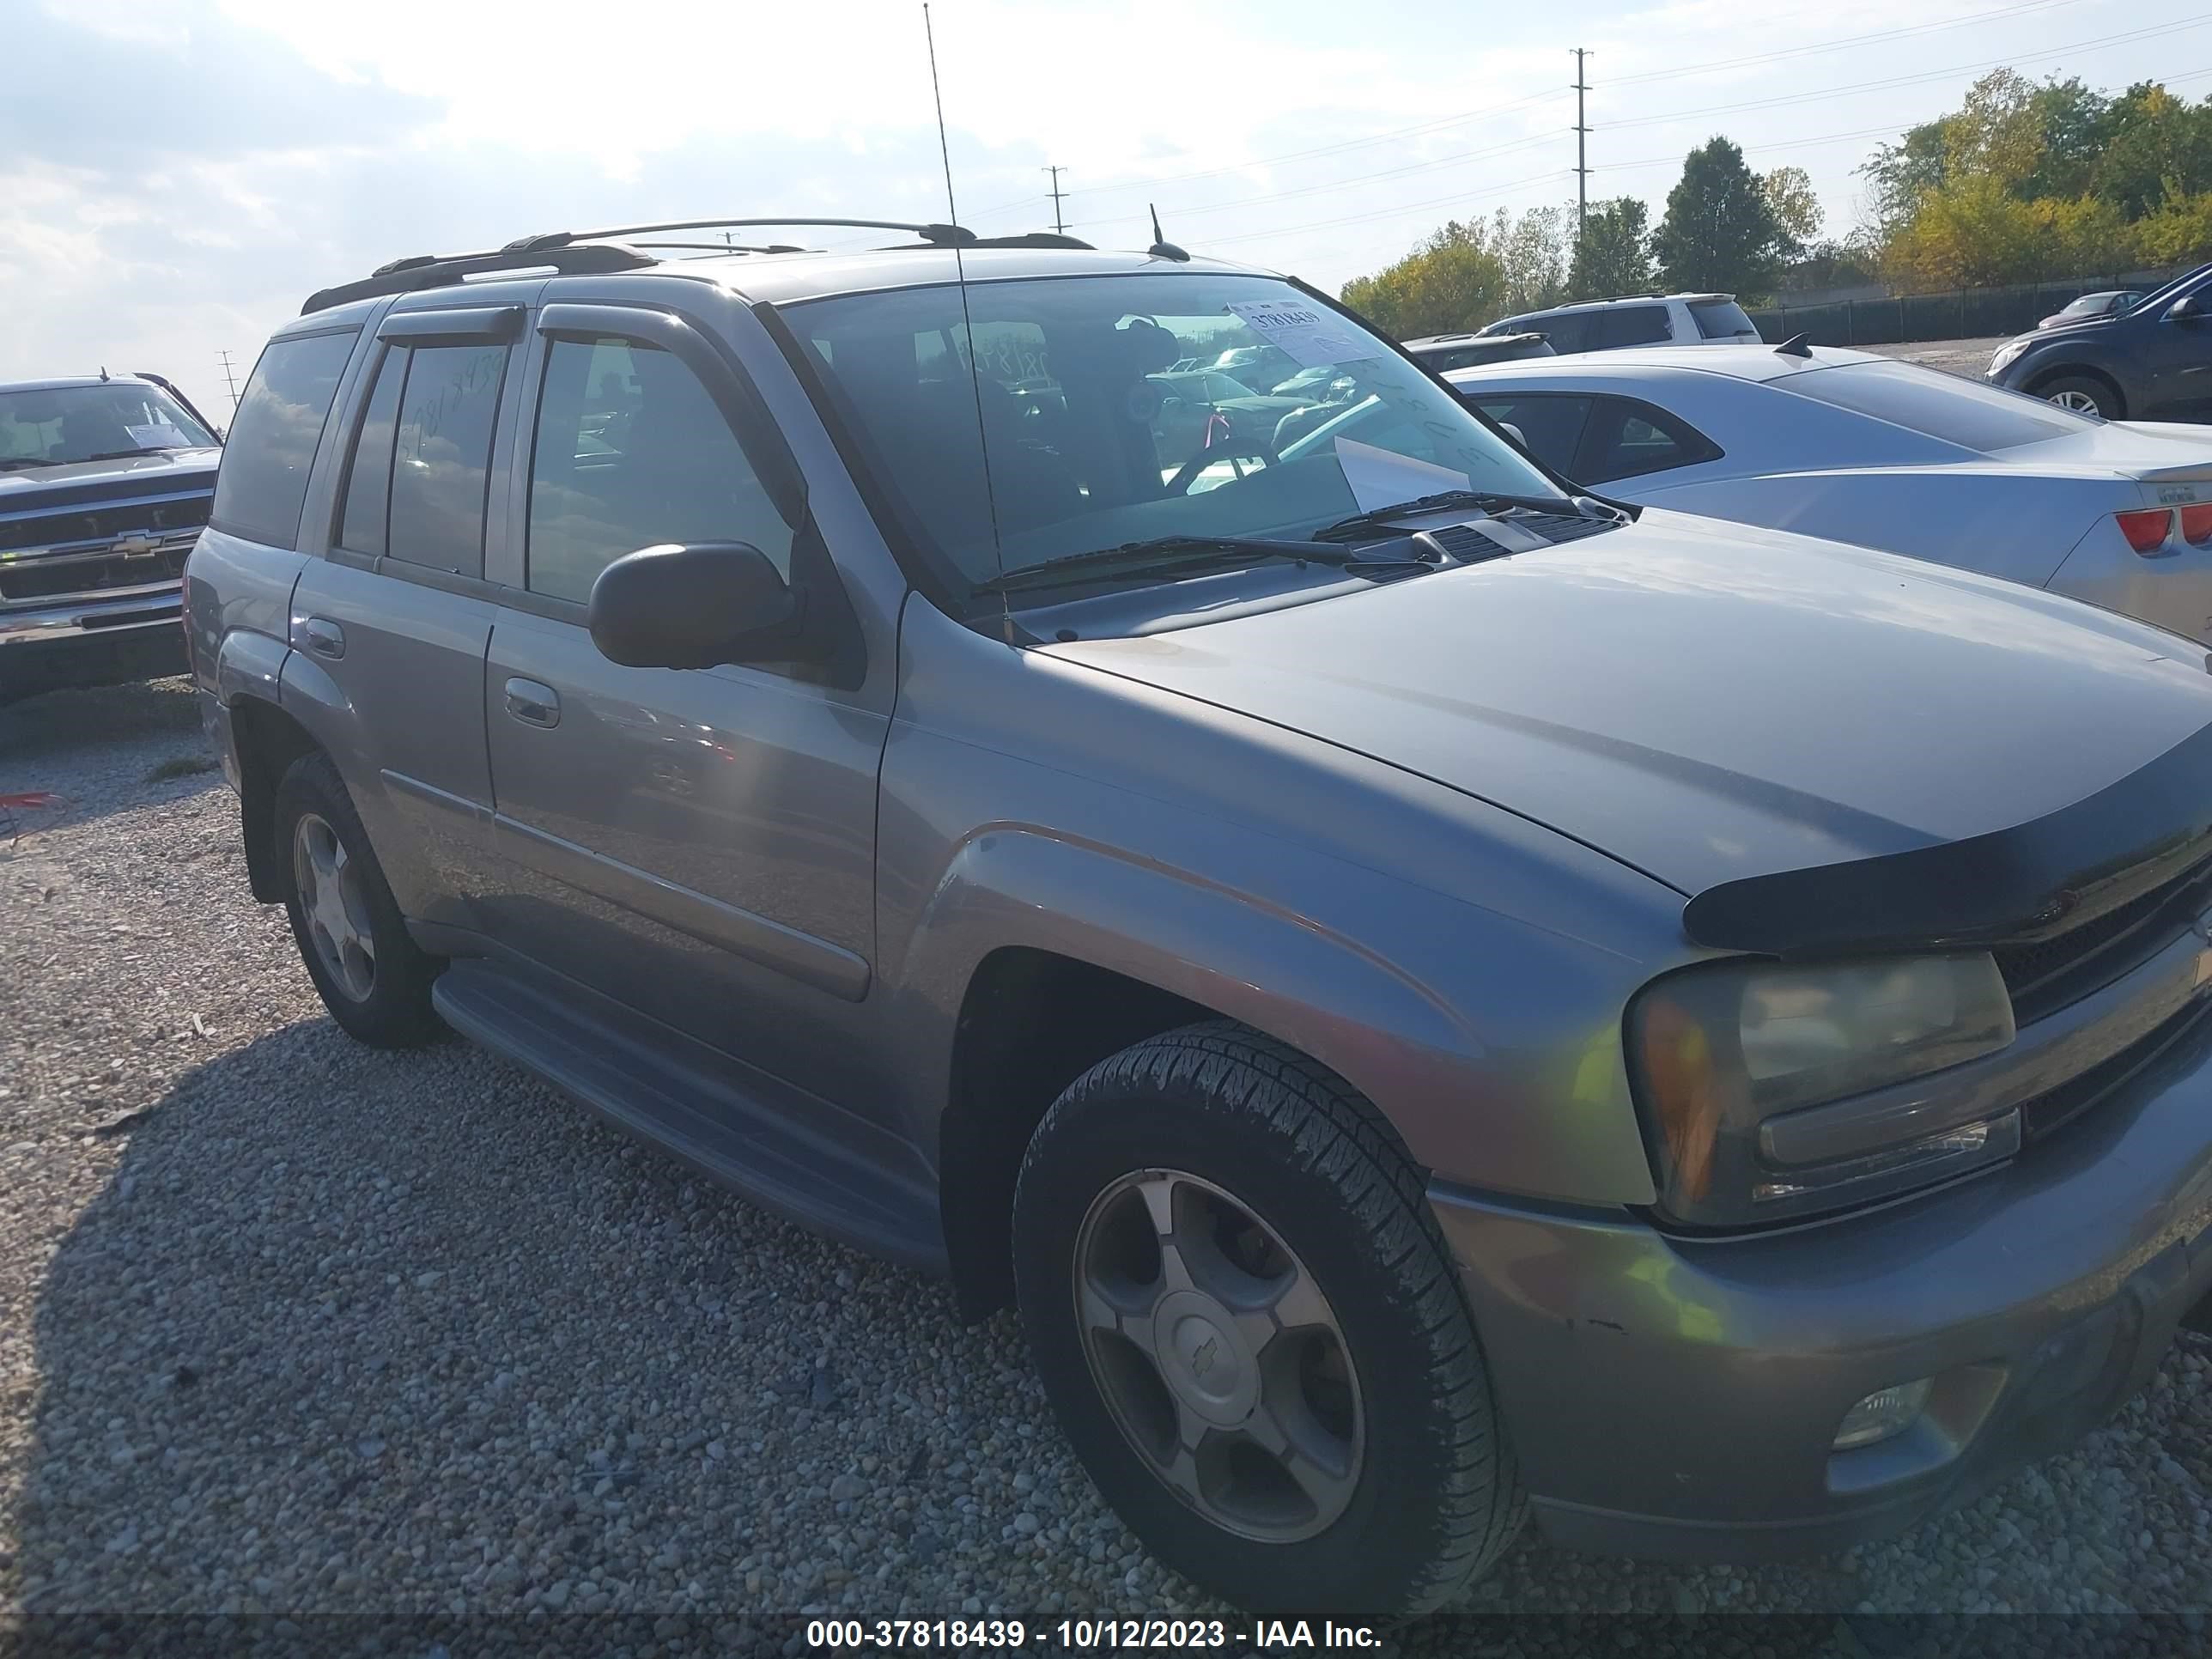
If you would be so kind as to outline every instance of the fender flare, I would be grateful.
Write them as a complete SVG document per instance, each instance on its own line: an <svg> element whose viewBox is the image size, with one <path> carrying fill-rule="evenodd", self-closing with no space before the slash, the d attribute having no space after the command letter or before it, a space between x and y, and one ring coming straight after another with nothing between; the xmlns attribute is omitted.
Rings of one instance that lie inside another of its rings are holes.
<svg viewBox="0 0 2212 1659"><path fill-rule="evenodd" d="M966 990L987 957L1000 949L1025 947L1085 963L1166 992L1291 1044L1373 1098L1463 1091L1467 1067L1482 1054L1480 1038L1444 1000L1368 947L1255 895L1113 848L1032 825L1000 823L977 829L957 848L916 919L896 978L910 1038L935 1091L936 1122L922 1125L924 1145L937 1149ZM1419 1141L1419 1114L1400 1124L1415 1158L1431 1165Z"/></svg>

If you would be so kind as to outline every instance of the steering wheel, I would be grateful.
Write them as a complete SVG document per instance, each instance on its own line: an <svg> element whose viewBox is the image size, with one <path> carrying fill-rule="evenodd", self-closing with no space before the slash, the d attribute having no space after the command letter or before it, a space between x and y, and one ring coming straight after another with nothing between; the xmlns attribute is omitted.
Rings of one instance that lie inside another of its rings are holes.
<svg viewBox="0 0 2212 1659"><path fill-rule="evenodd" d="M1256 459L1272 466L1276 459L1272 446L1258 436L1240 437L1229 414L1220 412L1209 418L1220 423L1218 437L1208 433L1212 441L1193 453L1168 483L1167 492L1175 495L1185 495L1200 474L1217 461Z"/></svg>

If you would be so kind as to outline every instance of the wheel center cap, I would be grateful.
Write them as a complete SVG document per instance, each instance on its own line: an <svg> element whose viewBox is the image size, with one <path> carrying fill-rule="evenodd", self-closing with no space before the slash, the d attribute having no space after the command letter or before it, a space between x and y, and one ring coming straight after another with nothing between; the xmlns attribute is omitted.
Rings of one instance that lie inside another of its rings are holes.
<svg viewBox="0 0 2212 1659"><path fill-rule="evenodd" d="M1163 1300L1154 1318L1161 1371L1176 1394L1199 1415L1223 1427L1242 1424L1256 1401L1259 1379L1255 1359L1228 1310L1212 1297L1195 1290L1174 1292Z"/></svg>

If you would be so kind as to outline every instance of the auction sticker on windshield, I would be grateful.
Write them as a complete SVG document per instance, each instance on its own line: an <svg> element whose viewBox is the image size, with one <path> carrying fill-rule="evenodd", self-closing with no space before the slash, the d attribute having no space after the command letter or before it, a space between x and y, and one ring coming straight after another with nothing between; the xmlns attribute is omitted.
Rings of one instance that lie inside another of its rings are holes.
<svg viewBox="0 0 2212 1659"><path fill-rule="evenodd" d="M1300 301L1231 301L1225 308L1252 329L1260 340L1278 348L1301 367L1327 367L1377 356L1373 343L1365 342L1320 307Z"/></svg>

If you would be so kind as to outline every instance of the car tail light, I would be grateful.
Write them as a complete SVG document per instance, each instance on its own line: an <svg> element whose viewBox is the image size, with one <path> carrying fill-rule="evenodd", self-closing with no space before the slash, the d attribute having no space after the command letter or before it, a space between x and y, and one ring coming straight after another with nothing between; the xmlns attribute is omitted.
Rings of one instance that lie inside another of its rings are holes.
<svg viewBox="0 0 2212 1659"><path fill-rule="evenodd" d="M2180 532L2184 539L2191 544L2201 546L2212 542L2212 503L2199 503L2179 507Z"/></svg>
<svg viewBox="0 0 2212 1659"><path fill-rule="evenodd" d="M2114 516L2130 544L2138 554L2149 555L2164 544L2169 532L2172 515L2167 508L2121 511Z"/></svg>

